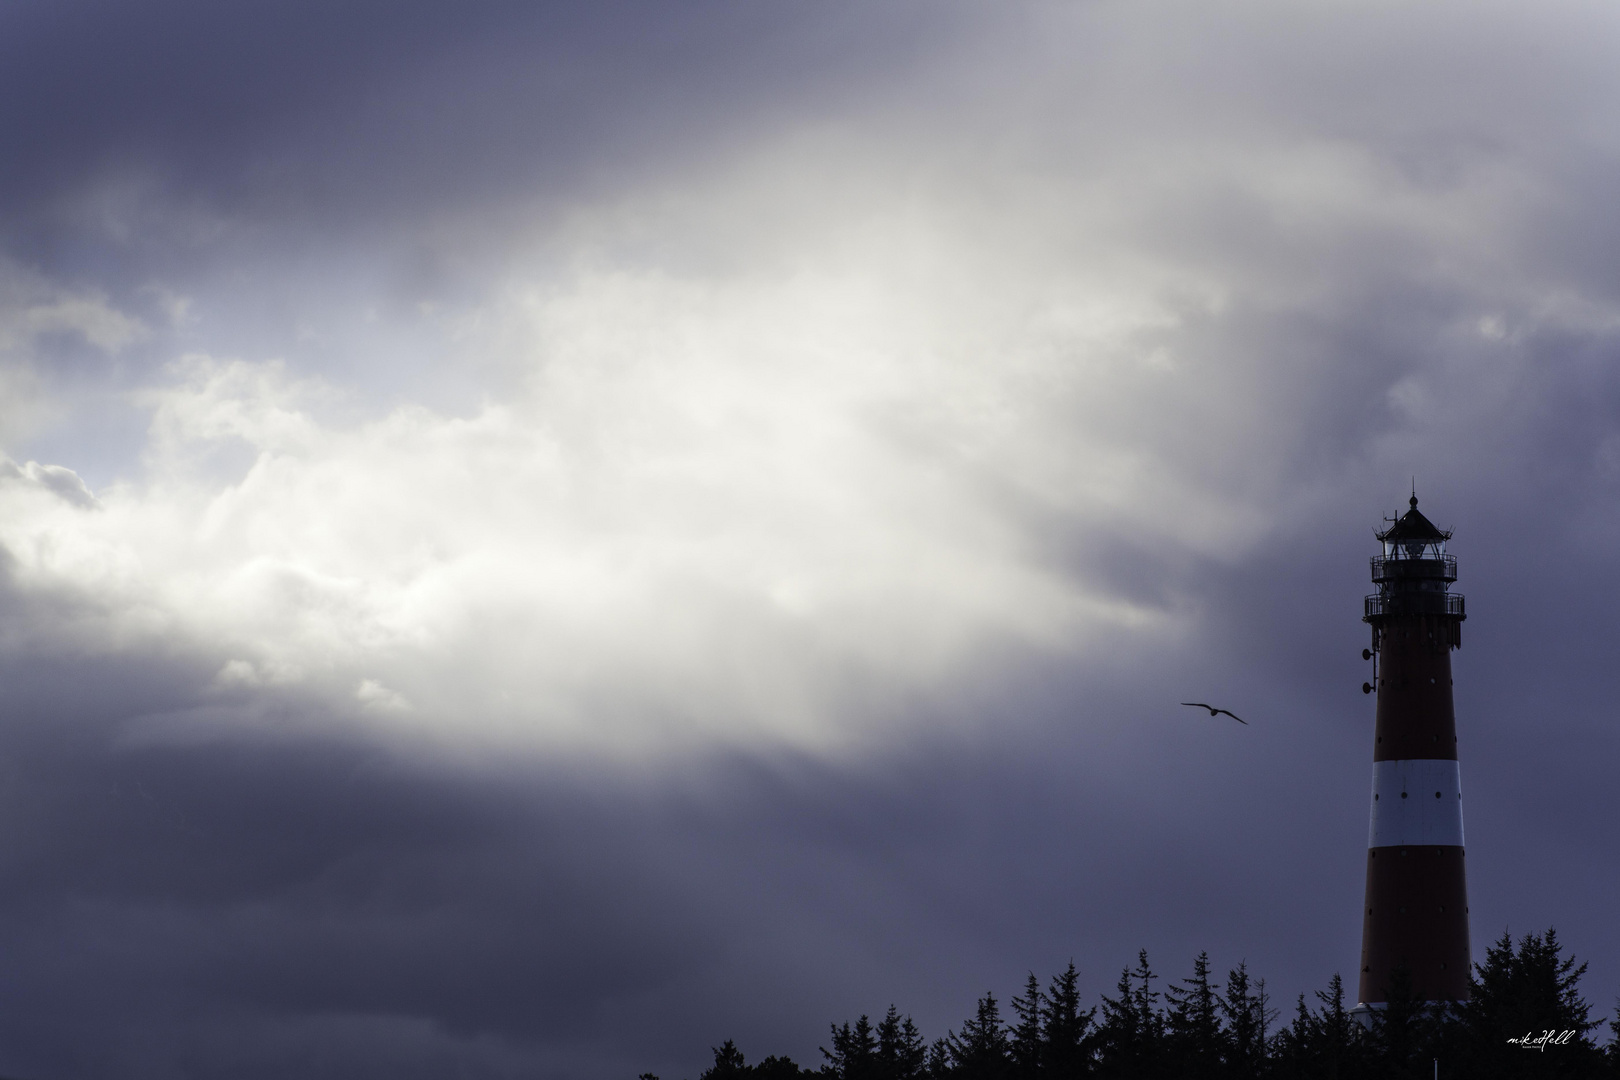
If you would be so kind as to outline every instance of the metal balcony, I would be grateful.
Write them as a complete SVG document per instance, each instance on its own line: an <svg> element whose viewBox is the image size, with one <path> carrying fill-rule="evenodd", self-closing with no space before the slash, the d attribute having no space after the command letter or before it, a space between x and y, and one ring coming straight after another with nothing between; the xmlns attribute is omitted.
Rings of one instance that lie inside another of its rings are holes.
<svg viewBox="0 0 1620 1080"><path fill-rule="evenodd" d="M1381 555L1370 558L1372 581L1380 584L1418 579L1451 583L1457 580L1456 557L1451 555L1414 559L1399 556Z"/></svg>
<svg viewBox="0 0 1620 1080"><path fill-rule="evenodd" d="M1364 621L1407 615L1416 616L1428 615L1452 617L1461 620L1466 618L1464 596L1436 591L1396 591L1370 594L1364 597Z"/></svg>

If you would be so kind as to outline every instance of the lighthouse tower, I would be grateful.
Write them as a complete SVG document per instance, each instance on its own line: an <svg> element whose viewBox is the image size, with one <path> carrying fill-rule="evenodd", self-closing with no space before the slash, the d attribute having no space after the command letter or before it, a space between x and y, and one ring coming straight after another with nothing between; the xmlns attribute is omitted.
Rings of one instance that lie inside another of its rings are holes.
<svg viewBox="0 0 1620 1080"><path fill-rule="evenodd" d="M1388 1000L1392 977L1404 968L1417 1001L1457 1002L1467 997L1470 956L1460 781L1451 674L1451 650L1460 646L1460 624L1465 619L1464 598L1448 590L1456 578L1456 558L1445 551L1451 532L1438 530L1421 512L1414 492L1409 511L1378 535L1384 553L1371 559L1372 579L1379 589L1364 599L1364 620L1371 625L1376 704L1373 778L1359 988L1359 1004L1376 1008Z"/></svg>

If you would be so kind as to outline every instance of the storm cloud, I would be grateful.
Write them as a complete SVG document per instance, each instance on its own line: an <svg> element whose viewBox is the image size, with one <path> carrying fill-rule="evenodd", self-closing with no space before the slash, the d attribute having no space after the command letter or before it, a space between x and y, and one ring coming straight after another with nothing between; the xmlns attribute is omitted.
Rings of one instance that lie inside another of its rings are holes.
<svg viewBox="0 0 1620 1080"><path fill-rule="evenodd" d="M1355 965L1371 722L1360 608L1373 529L1417 487L1426 514L1451 529L1470 615L1456 662L1474 941L1557 925L1600 1007L1620 991L1611 903L1617 879L1612 601L1620 582L1620 236L1614 14L1600 5L939 5L201 4L16 4L0 20L0 507L0 1072L22 1076L694 1076L721 1040L814 1064L825 1023L898 1004L932 1036L965 1017L977 995L1078 962L1092 1001L1142 945L1173 976L1201 949L1260 973L1280 1001ZM1175 703L1217 700L1251 721L1221 728Z"/></svg>

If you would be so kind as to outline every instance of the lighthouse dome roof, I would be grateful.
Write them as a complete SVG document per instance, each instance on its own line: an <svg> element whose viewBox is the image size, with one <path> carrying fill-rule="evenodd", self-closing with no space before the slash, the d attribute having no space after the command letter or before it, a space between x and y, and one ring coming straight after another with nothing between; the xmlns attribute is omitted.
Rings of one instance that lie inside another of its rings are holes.
<svg viewBox="0 0 1620 1080"><path fill-rule="evenodd" d="M1387 543L1432 542L1449 540L1452 532L1440 530L1417 509L1418 500L1415 494L1410 498L1410 510L1403 515L1389 528L1376 534L1379 540Z"/></svg>

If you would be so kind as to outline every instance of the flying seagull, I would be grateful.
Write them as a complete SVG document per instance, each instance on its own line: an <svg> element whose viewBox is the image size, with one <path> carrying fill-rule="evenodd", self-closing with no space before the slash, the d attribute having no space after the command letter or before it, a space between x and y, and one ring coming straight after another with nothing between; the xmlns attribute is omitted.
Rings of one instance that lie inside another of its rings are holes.
<svg viewBox="0 0 1620 1080"><path fill-rule="evenodd" d="M1183 705L1205 708L1209 710L1211 717L1221 714L1229 715L1243 725L1248 723L1228 710L1220 708L1204 703L1200 703L1184 702Z"/></svg>

